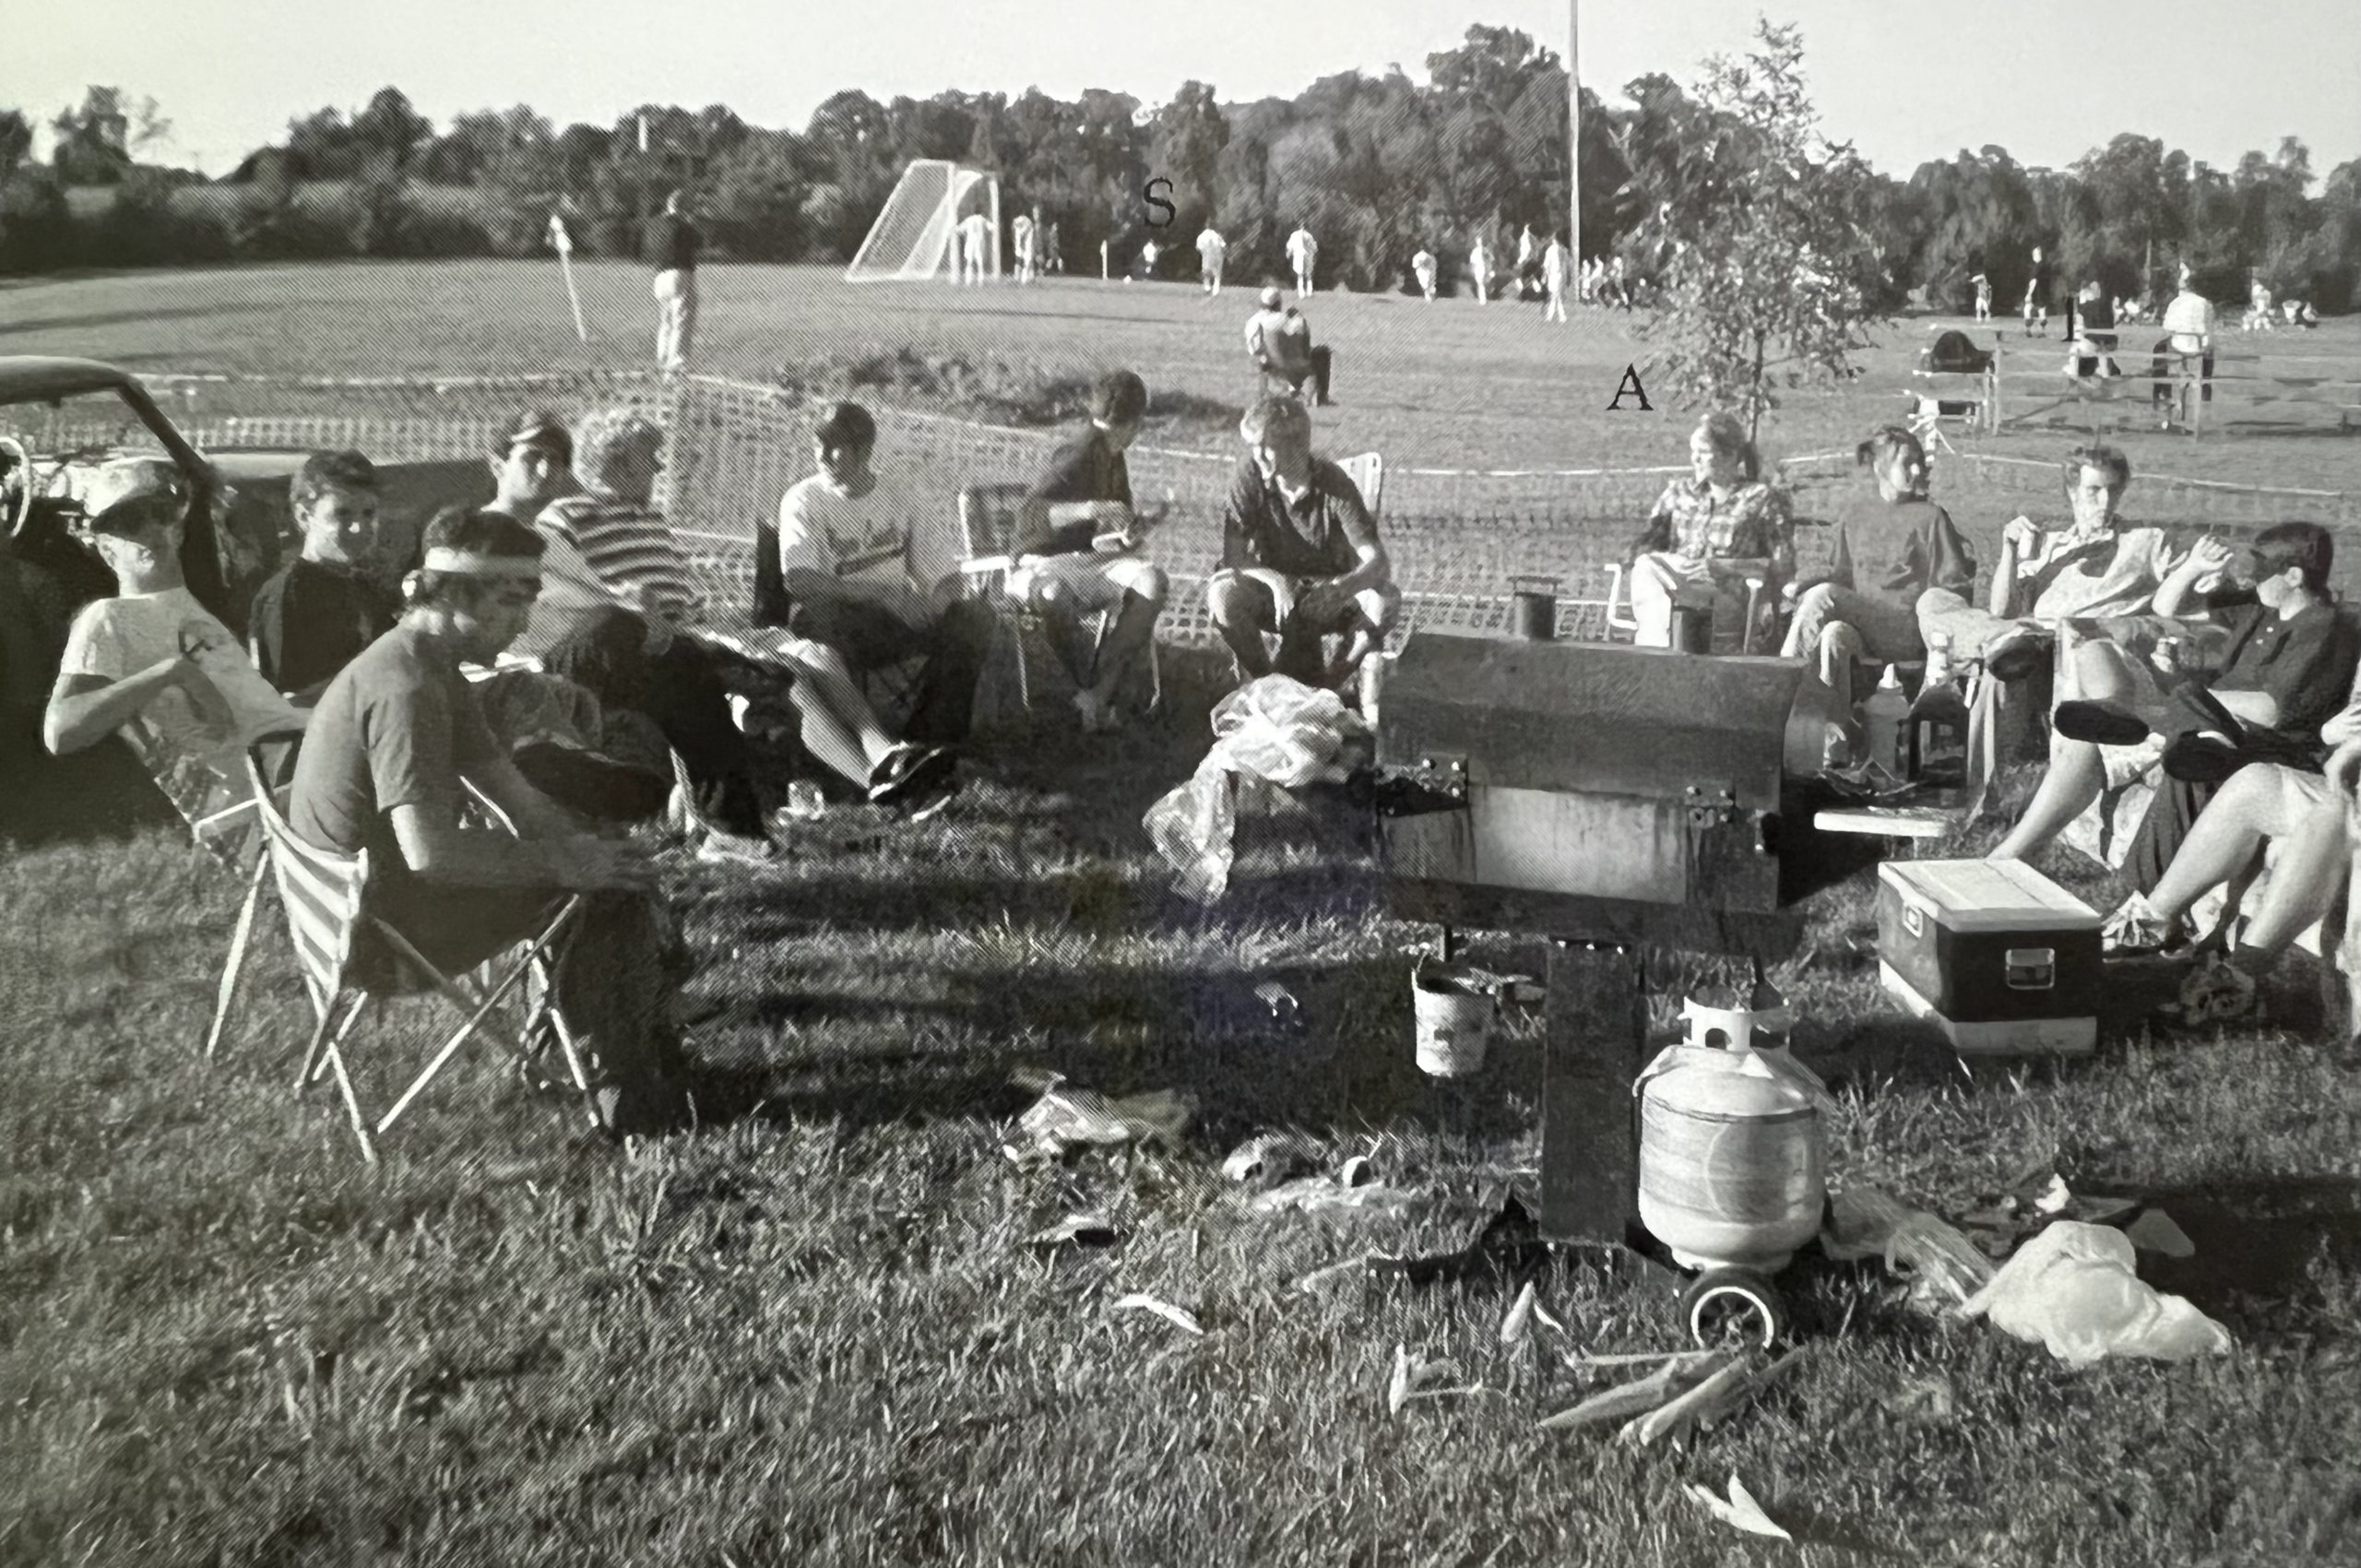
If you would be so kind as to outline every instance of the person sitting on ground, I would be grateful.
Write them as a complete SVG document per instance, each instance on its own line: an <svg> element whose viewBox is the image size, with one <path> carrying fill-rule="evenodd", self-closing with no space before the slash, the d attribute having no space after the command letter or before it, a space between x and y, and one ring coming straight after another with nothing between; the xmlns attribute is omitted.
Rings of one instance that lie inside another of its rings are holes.
<svg viewBox="0 0 2361 1568"><path fill-rule="evenodd" d="M1882 663L1918 659L1925 655L1916 608L1923 592L1937 585L1963 594L1972 587L1976 566L1974 554L1944 509L1927 498L1931 475L1922 442L1909 428L1883 424L1857 448L1856 460L1874 480L1875 495L1851 498L1837 520L1832 564L1827 576L1804 588L1797 600L1783 658L1816 658L1821 680L1834 692L1839 714L1853 711L1853 661L1863 657Z"/></svg>
<svg viewBox="0 0 2361 1568"><path fill-rule="evenodd" d="M2048 768L2019 823L1987 858L2020 859L2036 852L2109 790L2118 790L2156 769L2176 736L2216 730L2269 731L2276 754L2296 755L2318 745L2320 727L2348 693L2361 643L2326 597L2333 550L2327 530L2313 523L2280 524L2259 536L2243 573L2228 546L2203 538L2168 572L2151 600L2155 617L2211 620L2210 636L2189 639L2223 647L2219 674L2205 683L2184 676L2167 692L2149 659L2155 635L2121 632L2072 646L2070 673L2078 695L2056 709ZM2152 886L2177 849L2203 800L2189 796L2175 821L2173 790L2157 792L2132 853L2152 869L2133 879Z"/></svg>
<svg viewBox="0 0 2361 1568"><path fill-rule="evenodd" d="M542 587L528 626L514 649L593 694L606 709L641 713L659 729L686 773L692 813L716 855L761 860L769 853L753 762L729 703L732 681L749 684L759 696L793 680L788 670L748 671L742 660L692 636L685 623L698 598L671 530L651 503L663 439L661 428L635 411L618 410L589 416L573 438L581 493L543 505L535 526L546 544L540 566Z"/></svg>
<svg viewBox="0 0 2361 1568"><path fill-rule="evenodd" d="M1660 495L1630 553L1631 609L1639 626L1633 639L1640 647L1671 647L1671 623L1675 602L1703 608L1750 578L1762 582L1767 609L1793 573L1794 558L1789 505L1784 493L1760 478L1760 458L1741 422L1728 412L1715 411L1701 421L1689 440L1692 476L1672 481Z"/></svg>
<svg viewBox="0 0 2361 1568"><path fill-rule="evenodd" d="M962 597L956 572L929 583L920 576L915 506L902 488L883 479L871 464L878 433L872 416L860 404L837 403L813 433L818 471L787 490L779 510L777 556L784 602L758 618L783 624L795 637L782 651L804 669L795 689L805 746L879 801L947 799L956 746L968 737L974 695L994 622L986 606ZM904 742L889 737L852 675L921 656Z"/></svg>
<svg viewBox="0 0 2361 1568"><path fill-rule="evenodd" d="M1074 700L1086 732L1104 728L1115 720L1115 698L1121 681L1148 651L1169 592L1167 575L1140 552L1145 532L1164 515L1135 512L1125 454L1139 433L1147 407L1147 389L1134 372L1117 370L1104 373L1092 387L1090 427L1061 446L1017 511L1017 565L1009 592L1041 612L1051 644L1079 688ZM1094 653L1081 624L1086 616L1111 616L1111 624Z"/></svg>
<svg viewBox="0 0 2361 1568"><path fill-rule="evenodd" d="M1307 383L1311 386L1311 398L1323 406L1328 402L1329 360L1327 349L1312 345L1309 324L1296 306L1284 303L1280 290L1268 286L1261 291L1258 311L1249 318L1245 330L1246 349L1260 371L1260 391L1264 394L1278 392L1303 398Z"/></svg>
<svg viewBox="0 0 2361 1568"><path fill-rule="evenodd" d="M1246 412L1240 430L1250 455L1238 465L1225 509L1223 559L1206 586L1209 614L1233 656L1241 681L1276 672L1313 685L1337 687L1350 678L1395 622L1401 602L1374 520L1351 479L1336 464L1312 454L1311 415L1292 398L1266 396ZM1334 659L1323 659L1324 637L1338 636L1343 643ZM1267 651L1264 637L1274 634L1280 642L1275 662Z"/></svg>
<svg viewBox="0 0 2361 1568"><path fill-rule="evenodd" d="M491 662L528 622L538 588L542 539L504 514L454 510L429 524L421 569L406 579L408 601L399 624L347 666L324 691L295 767L288 814L293 832L317 848L348 855L367 850L373 868L366 906L445 973L466 970L540 929L563 897L588 895L559 968L556 1005L585 1039L598 1073L597 1103L611 1132L645 1134L675 1124L682 1109L681 1048L667 1014L685 975L684 956L655 896L657 875L636 846L577 833L573 818L523 778L487 729L462 664ZM468 783L478 787L510 817L520 837L460 826ZM392 984L399 962L364 934L354 962L363 984Z"/></svg>
<svg viewBox="0 0 2361 1568"><path fill-rule="evenodd" d="M43 744L56 757L86 751L112 735L121 735L184 821L196 828L250 796L244 751L267 737L299 733L307 718L255 668L229 629L187 588L180 554L190 496L181 473L166 460L141 457L110 461L92 477L83 497L84 525L97 552L115 574L118 594L85 605L75 616L42 721Z"/></svg>
<svg viewBox="0 0 2361 1568"><path fill-rule="evenodd" d="M1959 658L1982 659L1988 671L2002 681L2022 681L2047 665L2058 623L2069 617L2098 619L2146 615L2159 585L2177 564L2162 529L2122 526L2118 512L2132 474L2128 458L2113 446L2095 445L2070 452L2062 467L2063 489L2072 509L2072 522L2064 529L2045 529L2022 514L2006 524L1986 609L1975 608L1960 588L1936 585L1921 595L1916 607L1923 641L1947 636Z"/></svg>
<svg viewBox="0 0 2361 1568"><path fill-rule="evenodd" d="M267 680L303 703L313 700L334 674L393 625L399 612L397 600L372 575L378 545L382 490L375 469L365 455L349 451L313 453L291 484L291 506L302 540L300 555L258 588L249 612L249 631L255 661Z"/></svg>

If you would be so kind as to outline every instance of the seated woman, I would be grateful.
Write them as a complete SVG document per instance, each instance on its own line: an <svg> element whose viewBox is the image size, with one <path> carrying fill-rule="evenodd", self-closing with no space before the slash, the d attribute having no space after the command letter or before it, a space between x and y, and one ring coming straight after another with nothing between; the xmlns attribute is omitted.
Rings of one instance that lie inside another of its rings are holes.
<svg viewBox="0 0 2361 1568"><path fill-rule="evenodd" d="M1703 418L1690 438L1691 477L1668 484L1650 513L1644 530L1630 551L1631 610L1638 625L1633 641L1643 647L1670 647L1674 605L1708 608L1726 596L1745 599L1749 578L1763 583L1765 612L1795 570L1790 513L1786 494L1760 479L1760 457L1737 417L1718 410Z"/></svg>
<svg viewBox="0 0 2361 1568"><path fill-rule="evenodd" d="M1827 577L1804 588L1797 600L1783 657L1817 659L1821 677L1835 695L1840 714L1853 711L1853 660L1866 657L1880 662L1916 659L1925 653L1915 607L1926 589L1939 586L1963 594L1972 586L1976 565L1972 552L1943 509L1928 500L1928 465L1921 440L1904 426L1882 425L1857 447L1855 460L1874 478L1875 494L1849 500L1836 525L1833 558Z"/></svg>
<svg viewBox="0 0 2361 1568"><path fill-rule="evenodd" d="M2314 742L2351 684L2357 652L2354 629L2325 598L2333 544L2318 524L2294 522L2265 530L2251 550L2249 565L2240 572L2229 549L2212 538L2201 540L2166 576L2151 601L2155 615L2169 618L2212 610L2211 641L2227 640L2218 673L2201 695L2194 677L2182 677L2173 693L2164 691L2151 664L2141 657L2142 636L2075 642L2068 655L2079 698L2058 705L2047 771L2022 819L1989 858L2019 859L2043 847L2109 790L2119 790L2155 769L2174 737L2215 729L2268 731L2287 754ZM2145 852L2160 869L2179 845L2179 832L2142 826L2142 835L2160 834ZM2209 593L2208 588L2234 576L2251 585L2251 592Z"/></svg>

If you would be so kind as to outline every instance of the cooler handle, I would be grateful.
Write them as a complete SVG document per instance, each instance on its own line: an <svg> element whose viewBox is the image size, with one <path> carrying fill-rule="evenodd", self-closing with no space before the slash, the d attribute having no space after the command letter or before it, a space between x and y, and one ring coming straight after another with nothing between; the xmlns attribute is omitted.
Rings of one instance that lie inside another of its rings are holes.
<svg viewBox="0 0 2361 1568"><path fill-rule="evenodd" d="M2054 948L2007 948L2004 955L2004 980L2008 988L2020 991L2053 989L2056 981L2056 956Z"/></svg>

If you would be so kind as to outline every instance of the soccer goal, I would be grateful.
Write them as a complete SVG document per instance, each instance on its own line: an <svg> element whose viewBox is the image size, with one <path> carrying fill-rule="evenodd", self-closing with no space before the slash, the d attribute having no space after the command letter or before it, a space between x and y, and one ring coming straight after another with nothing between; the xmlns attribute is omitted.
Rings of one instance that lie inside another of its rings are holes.
<svg viewBox="0 0 2361 1568"><path fill-rule="evenodd" d="M948 272L955 282L959 275L957 236L961 220L979 214L988 221L990 237L985 247L986 274L996 278L1001 271L998 176L942 160L922 160L908 165L848 269L846 280L856 282L889 279L923 280Z"/></svg>

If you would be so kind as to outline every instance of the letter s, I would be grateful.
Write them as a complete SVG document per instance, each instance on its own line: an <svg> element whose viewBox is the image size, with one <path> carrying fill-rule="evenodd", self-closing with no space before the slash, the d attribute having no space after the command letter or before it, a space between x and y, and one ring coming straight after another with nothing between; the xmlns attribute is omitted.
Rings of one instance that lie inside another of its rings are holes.
<svg viewBox="0 0 2361 1568"><path fill-rule="evenodd" d="M1151 178L1143 188L1142 196L1151 208L1161 208L1165 216L1159 220L1152 211L1145 219L1147 225L1153 228L1169 227L1177 219L1177 207L1171 201L1157 194L1156 187L1162 184L1169 191L1174 183L1168 177L1159 175Z"/></svg>

